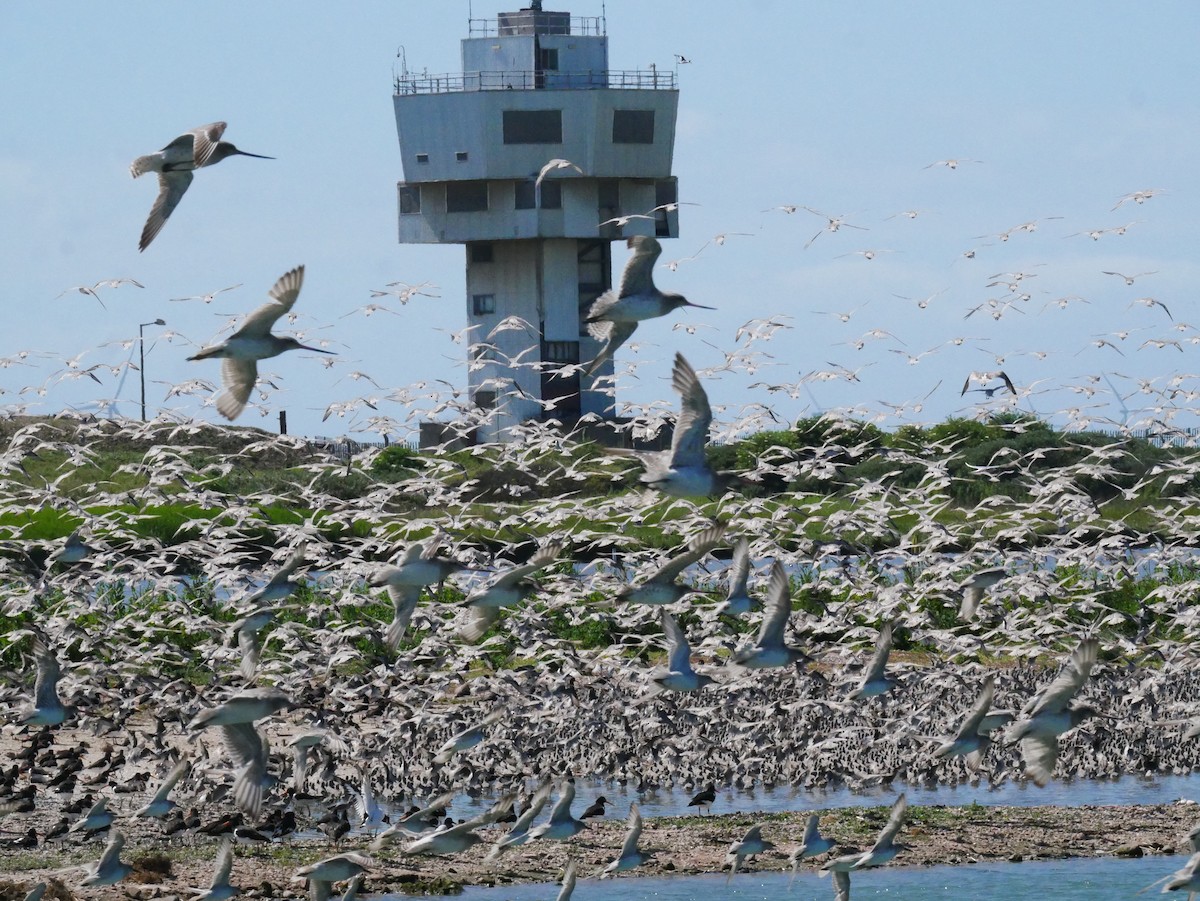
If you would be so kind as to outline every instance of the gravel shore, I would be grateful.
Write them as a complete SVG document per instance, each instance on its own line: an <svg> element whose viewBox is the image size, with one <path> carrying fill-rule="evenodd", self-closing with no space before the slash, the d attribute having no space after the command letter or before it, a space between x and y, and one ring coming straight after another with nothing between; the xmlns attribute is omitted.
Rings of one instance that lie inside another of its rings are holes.
<svg viewBox="0 0 1200 901"><path fill-rule="evenodd" d="M1173 854L1188 851L1186 835L1200 817L1200 807L1183 801L1172 804L1098 807L912 807L900 838L906 846L893 865L909 866L1115 855ZM452 858L404 857L394 847L373 855L377 863L364 882L363 894L440 892L453 893L464 885L497 885L558 880L569 856L578 860L580 878L592 878L618 853L625 827L622 817L592 822L584 833L569 842L545 842L514 848L496 861L487 861L488 841ZM0 901L18 900L39 880L61 879L46 898L113 899L183 899L210 882L216 841L208 839L170 846L142 844L122 857L135 865L135 874L118 886L82 890L79 872L63 872L65 867L98 858L103 844L94 841L85 851L0 851ZM744 866L749 871L780 870L802 835L808 811L783 814L739 814L647 819L640 846L655 852L654 860L635 871L638 876L715 874L724 870L727 847L755 823L766 823L762 834L777 847ZM293 899L306 897L303 882L291 880L297 868L335 852L326 841L239 846L231 879L251 898ZM830 810L822 813L821 830L839 842L835 854L868 847L888 815L887 806ZM362 841L344 844L342 851L363 846Z"/></svg>

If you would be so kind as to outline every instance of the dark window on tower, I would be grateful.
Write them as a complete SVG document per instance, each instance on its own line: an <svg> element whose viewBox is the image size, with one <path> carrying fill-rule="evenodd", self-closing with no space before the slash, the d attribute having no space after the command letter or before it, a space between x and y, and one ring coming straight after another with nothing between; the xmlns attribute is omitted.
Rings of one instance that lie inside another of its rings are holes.
<svg viewBox="0 0 1200 901"><path fill-rule="evenodd" d="M486 181L478 180L470 181L454 181L446 183L446 208L448 213L486 211L488 207L488 186Z"/></svg>
<svg viewBox="0 0 1200 901"><path fill-rule="evenodd" d="M540 191L540 205L542 209L562 209L562 191L561 184L550 180L544 180L539 189L534 181L515 182L515 210L535 209L537 196Z"/></svg>
<svg viewBox="0 0 1200 901"><path fill-rule="evenodd" d="M479 316L481 315L494 314L496 310L495 296L492 294L476 294L472 296L472 315Z"/></svg>
<svg viewBox="0 0 1200 901"><path fill-rule="evenodd" d="M654 110L614 110L613 121L612 139L614 143L637 144L654 144Z"/></svg>
<svg viewBox="0 0 1200 901"><path fill-rule="evenodd" d="M557 70L559 66L558 60L559 56L557 48L539 48L539 68L545 70Z"/></svg>
<svg viewBox="0 0 1200 901"><path fill-rule="evenodd" d="M531 209L535 208L536 189L534 180L527 180L515 182L515 209L520 210Z"/></svg>
<svg viewBox="0 0 1200 901"><path fill-rule="evenodd" d="M503 115L503 143L508 144L555 144L562 143L562 110L504 110Z"/></svg>
<svg viewBox="0 0 1200 901"><path fill-rule="evenodd" d="M402 214L416 214L421 212L421 191L419 185L398 185L400 212Z"/></svg>
<svg viewBox="0 0 1200 901"><path fill-rule="evenodd" d="M495 408L497 395L496 391L491 389L480 389L475 392L474 399L477 407L486 410L490 410Z"/></svg>
<svg viewBox="0 0 1200 901"><path fill-rule="evenodd" d="M655 183L656 195L656 207L663 207L673 204L677 204L678 199L677 182L674 178L659 180ZM655 213L656 237L670 237L670 222L667 209L657 209Z"/></svg>
<svg viewBox="0 0 1200 901"><path fill-rule="evenodd" d="M540 189L541 194L540 201L542 209L562 209L562 187L560 183L555 181L544 180Z"/></svg>
<svg viewBox="0 0 1200 901"><path fill-rule="evenodd" d="M494 258L493 245L489 242L473 242L469 244L470 261L474 263L492 263Z"/></svg>

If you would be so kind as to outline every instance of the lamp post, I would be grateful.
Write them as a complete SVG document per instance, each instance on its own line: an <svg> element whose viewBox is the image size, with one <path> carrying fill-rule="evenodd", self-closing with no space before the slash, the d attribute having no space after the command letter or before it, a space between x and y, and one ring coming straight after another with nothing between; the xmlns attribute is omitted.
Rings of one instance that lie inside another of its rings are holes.
<svg viewBox="0 0 1200 901"><path fill-rule="evenodd" d="M141 421L146 422L145 368L144 328L149 325L162 326L166 324L163 319L159 318L153 321L139 324L139 362Z"/></svg>

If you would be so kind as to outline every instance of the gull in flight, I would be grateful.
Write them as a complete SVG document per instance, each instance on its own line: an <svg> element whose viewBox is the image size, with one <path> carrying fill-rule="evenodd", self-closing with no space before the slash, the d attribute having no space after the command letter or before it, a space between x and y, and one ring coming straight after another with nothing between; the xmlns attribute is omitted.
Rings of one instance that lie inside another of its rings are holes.
<svg viewBox="0 0 1200 901"><path fill-rule="evenodd" d="M1044 787L1050 781L1058 756L1058 737L1099 712L1093 706L1075 703L1074 698L1087 680L1098 658L1099 642L1094 637L1080 641L1063 670L1053 682L1027 703L1021 712L1021 718L1010 727L1007 736L1010 741L1020 741L1027 774L1039 787Z"/></svg>
<svg viewBox="0 0 1200 901"><path fill-rule="evenodd" d="M724 481L723 476L712 469L706 460L706 450L712 417L712 412L707 395L694 370L681 354L676 353L672 376L672 387L681 395L681 409L675 424L671 447L668 453L641 456L647 471L639 478L641 482L666 494L678 497L704 497L716 494Z"/></svg>

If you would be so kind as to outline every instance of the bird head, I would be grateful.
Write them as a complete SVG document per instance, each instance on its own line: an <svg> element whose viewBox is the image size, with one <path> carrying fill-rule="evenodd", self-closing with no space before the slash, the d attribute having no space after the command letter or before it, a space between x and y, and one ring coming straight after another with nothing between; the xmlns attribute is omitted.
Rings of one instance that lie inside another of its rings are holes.
<svg viewBox="0 0 1200 901"><path fill-rule="evenodd" d="M297 350L301 349L326 354L332 354L335 352L319 348L302 344L299 340L293 337L283 337L279 340L285 345L285 350Z"/></svg>
<svg viewBox="0 0 1200 901"><path fill-rule="evenodd" d="M691 302L681 294L670 292L663 292L663 295L667 302L671 310L686 306L711 310L716 308Z"/></svg>

